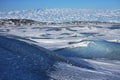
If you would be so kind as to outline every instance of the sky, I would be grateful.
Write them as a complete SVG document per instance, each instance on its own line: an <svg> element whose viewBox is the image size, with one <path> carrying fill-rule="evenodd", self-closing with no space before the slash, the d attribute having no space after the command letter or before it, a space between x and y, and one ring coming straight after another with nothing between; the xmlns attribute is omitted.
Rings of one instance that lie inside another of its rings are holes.
<svg viewBox="0 0 120 80"><path fill-rule="evenodd" d="M33 9L48 8L74 8L89 9L120 9L120 0L0 0L0 11L4 11L15 10L20 10Z"/></svg>

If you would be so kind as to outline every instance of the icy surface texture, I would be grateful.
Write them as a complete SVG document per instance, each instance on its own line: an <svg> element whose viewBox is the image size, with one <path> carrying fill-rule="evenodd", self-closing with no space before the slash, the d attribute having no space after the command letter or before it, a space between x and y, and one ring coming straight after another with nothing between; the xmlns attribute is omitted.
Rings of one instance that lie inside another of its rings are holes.
<svg viewBox="0 0 120 80"><path fill-rule="evenodd" d="M28 10L16 11L0 12L0 19L4 19L6 18L11 19L9 18L16 19L29 19L45 22L59 22L74 21L100 21L104 22L102 21L109 22L120 22L120 11L119 9L115 10L100 10L84 9L37 9L33 10Z"/></svg>

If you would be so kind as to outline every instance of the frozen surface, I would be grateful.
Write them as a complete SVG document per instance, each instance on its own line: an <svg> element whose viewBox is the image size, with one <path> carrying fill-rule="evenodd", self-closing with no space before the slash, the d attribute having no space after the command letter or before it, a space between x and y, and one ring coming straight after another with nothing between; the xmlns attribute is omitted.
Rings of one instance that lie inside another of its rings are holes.
<svg viewBox="0 0 120 80"><path fill-rule="evenodd" d="M111 22L120 22L120 11L119 9L115 10L100 10L84 9L37 9L35 10L28 10L16 11L0 12L0 19L6 19L4 18L12 19L10 18L19 19L31 19L39 21L48 22L48 21L51 22L59 22L74 21L100 21L104 22L102 21Z"/></svg>
<svg viewBox="0 0 120 80"><path fill-rule="evenodd" d="M53 52L41 47L37 46L33 44L29 44L25 42L17 40L16 41L16 37L8 37L0 36L0 58L0 65L1 63L0 70L0 79L3 80L14 80L18 79L23 80L61 80L82 80L80 79L87 80L119 80L120 78L120 61L118 60L96 59L85 59L72 56L70 57L65 56L63 57L59 55L55 55L57 54Z"/></svg>
<svg viewBox="0 0 120 80"><path fill-rule="evenodd" d="M16 11L4 12L0 12L0 80L19 80L17 79L26 80L120 80L120 10L100 10L78 9L39 9L37 10L30 10Z"/></svg>
<svg viewBox="0 0 120 80"><path fill-rule="evenodd" d="M95 25L84 24L86 25L67 26L59 25L60 26L56 25L52 26L53 25L49 26L1 26L0 29L0 33L3 35L13 35L25 38L25 39L29 39L35 42L35 44L36 44L51 50L54 50L67 47L84 47L88 45L89 43L89 41L85 41L83 40L94 39L98 39L107 41L111 42L115 42L120 43L120 28L119 30L120 25L105 24L103 25L101 24L97 25L93 24ZM113 26L117 26L117 28L116 28ZM113 29L110 28L115 28Z"/></svg>

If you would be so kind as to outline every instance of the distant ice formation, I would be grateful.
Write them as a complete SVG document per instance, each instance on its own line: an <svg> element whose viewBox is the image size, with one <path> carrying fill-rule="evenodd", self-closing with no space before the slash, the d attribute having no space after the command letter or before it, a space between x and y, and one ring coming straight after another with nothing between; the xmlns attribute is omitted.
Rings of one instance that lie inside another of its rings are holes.
<svg viewBox="0 0 120 80"><path fill-rule="evenodd" d="M92 9L94 10L90 9L37 9L33 10L28 10L16 11L12 11L0 12L0 19L5 19L5 18L9 19L13 18L11 19L29 19L45 22L59 22L74 21L100 21L105 22L103 21L108 22L120 22L120 9L114 10L98 10Z"/></svg>

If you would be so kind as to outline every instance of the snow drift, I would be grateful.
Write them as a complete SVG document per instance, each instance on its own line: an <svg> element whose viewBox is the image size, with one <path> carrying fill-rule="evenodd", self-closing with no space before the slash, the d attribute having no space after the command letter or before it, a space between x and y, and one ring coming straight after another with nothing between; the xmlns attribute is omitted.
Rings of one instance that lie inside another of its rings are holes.
<svg viewBox="0 0 120 80"><path fill-rule="evenodd" d="M51 77L47 75L50 73L50 72L55 70L55 67L53 65L57 62L63 62L67 64L72 64L72 65L81 67L90 69L94 69L88 64L78 63L70 59L65 58L61 56L57 55L54 53L53 52L41 47L39 47L33 44L29 44L25 42L10 38L4 37L5 36L0 36L0 79L3 80L18 80L16 79L25 80L49 80L50 78Z"/></svg>

